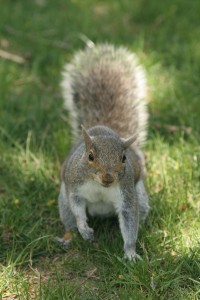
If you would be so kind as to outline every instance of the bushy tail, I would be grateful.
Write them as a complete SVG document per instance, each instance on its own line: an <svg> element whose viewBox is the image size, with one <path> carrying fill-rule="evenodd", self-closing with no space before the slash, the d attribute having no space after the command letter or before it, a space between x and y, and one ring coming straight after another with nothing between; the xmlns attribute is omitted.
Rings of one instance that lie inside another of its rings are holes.
<svg viewBox="0 0 200 300"><path fill-rule="evenodd" d="M106 125L118 132L121 137L126 137L138 132L138 137L135 144L139 146L145 141L146 135L146 127L148 116L146 108L146 78L143 68L139 65L135 54L122 47L116 48L111 45L105 44L98 45L76 53L71 62L64 67L63 78L61 85L65 102L65 106L70 113L70 123L75 140L80 137L80 125L83 124L87 128L97 125Z"/></svg>

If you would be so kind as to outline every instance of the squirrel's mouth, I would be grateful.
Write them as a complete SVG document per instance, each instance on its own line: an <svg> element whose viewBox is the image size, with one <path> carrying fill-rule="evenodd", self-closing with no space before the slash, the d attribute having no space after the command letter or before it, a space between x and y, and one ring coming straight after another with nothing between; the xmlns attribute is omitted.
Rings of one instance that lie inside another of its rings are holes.
<svg viewBox="0 0 200 300"><path fill-rule="evenodd" d="M106 173L104 175L104 173L100 175L100 182L103 187L107 187L107 188L109 187L114 183L115 179L114 175L112 173L108 172Z"/></svg>
<svg viewBox="0 0 200 300"><path fill-rule="evenodd" d="M107 188L111 186L113 182L101 182L101 184L103 187L107 187Z"/></svg>

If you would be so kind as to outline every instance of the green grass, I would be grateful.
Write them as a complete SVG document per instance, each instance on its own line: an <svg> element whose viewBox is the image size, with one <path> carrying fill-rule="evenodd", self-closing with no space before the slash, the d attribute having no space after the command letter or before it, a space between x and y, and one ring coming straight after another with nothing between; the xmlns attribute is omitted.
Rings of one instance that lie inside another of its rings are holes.
<svg viewBox="0 0 200 300"><path fill-rule="evenodd" d="M28 58L25 64L20 64L0 58L0 237L0 294L2 299L164 299L174 299L191 300L200 298L200 83L200 25L199 20L200 2L196 0L189 2L185 0L165 1L147 0L73 1L56 0L46 1L21 0L15 1L8 0L0 6L0 49ZM54 236L62 236L63 230L59 218L56 200L59 190L59 179L60 165L70 148L70 130L67 124L67 113L63 109L59 85L61 71L65 62L69 60L74 51L84 47L87 38L95 42L108 41L117 45L123 45L136 52L146 68L149 84L150 104L149 136L145 150L147 161L148 176L146 182L152 208L146 225L141 227L136 251L144 258L135 264L122 260L123 252L123 244L116 220L90 220L96 234L96 244L85 243L78 235L67 252L54 242Z"/></svg>

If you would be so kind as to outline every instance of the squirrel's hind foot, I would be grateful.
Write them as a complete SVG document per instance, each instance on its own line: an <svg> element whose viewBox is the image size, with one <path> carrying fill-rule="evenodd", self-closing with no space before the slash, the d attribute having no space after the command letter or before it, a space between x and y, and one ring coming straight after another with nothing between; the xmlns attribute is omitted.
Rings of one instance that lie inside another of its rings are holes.
<svg viewBox="0 0 200 300"><path fill-rule="evenodd" d="M64 238L56 237L53 239L60 244L63 248L68 249L70 244L72 240L73 239L65 240Z"/></svg>
<svg viewBox="0 0 200 300"><path fill-rule="evenodd" d="M68 249L70 243L71 243L73 236L73 232L71 231L66 231L63 237L64 238L56 237L55 236L55 241L60 243L60 244L63 248Z"/></svg>

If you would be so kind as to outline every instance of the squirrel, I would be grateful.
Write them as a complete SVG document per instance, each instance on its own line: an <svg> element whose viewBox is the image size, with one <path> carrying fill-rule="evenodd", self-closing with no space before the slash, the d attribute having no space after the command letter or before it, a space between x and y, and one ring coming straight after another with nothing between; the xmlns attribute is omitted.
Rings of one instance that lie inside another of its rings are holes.
<svg viewBox="0 0 200 300"><path fill-rule="evenodd" d="M71 63L65 65L61 84L65 106L69 112L70 123L72 130L74 145L63 164L62 169L60 193L58 199L60 218L65 227L66 231L78 230L84 240L94 240L94 230L88 226L87 221L89 215L93 216L97 215L104 216L117 215L124 244L124 257L133 261L140 256L136 253L136 244L140 220L145 220L150 208L148 202L148 196L144 185L145 169L144 158L141 147L145 140L147 134L146 130L148 117L146 97L146 79L143 67L139 65L136 55L123 47L115 47L109 44L100 44L77 52L72 59Z"/></svg>

